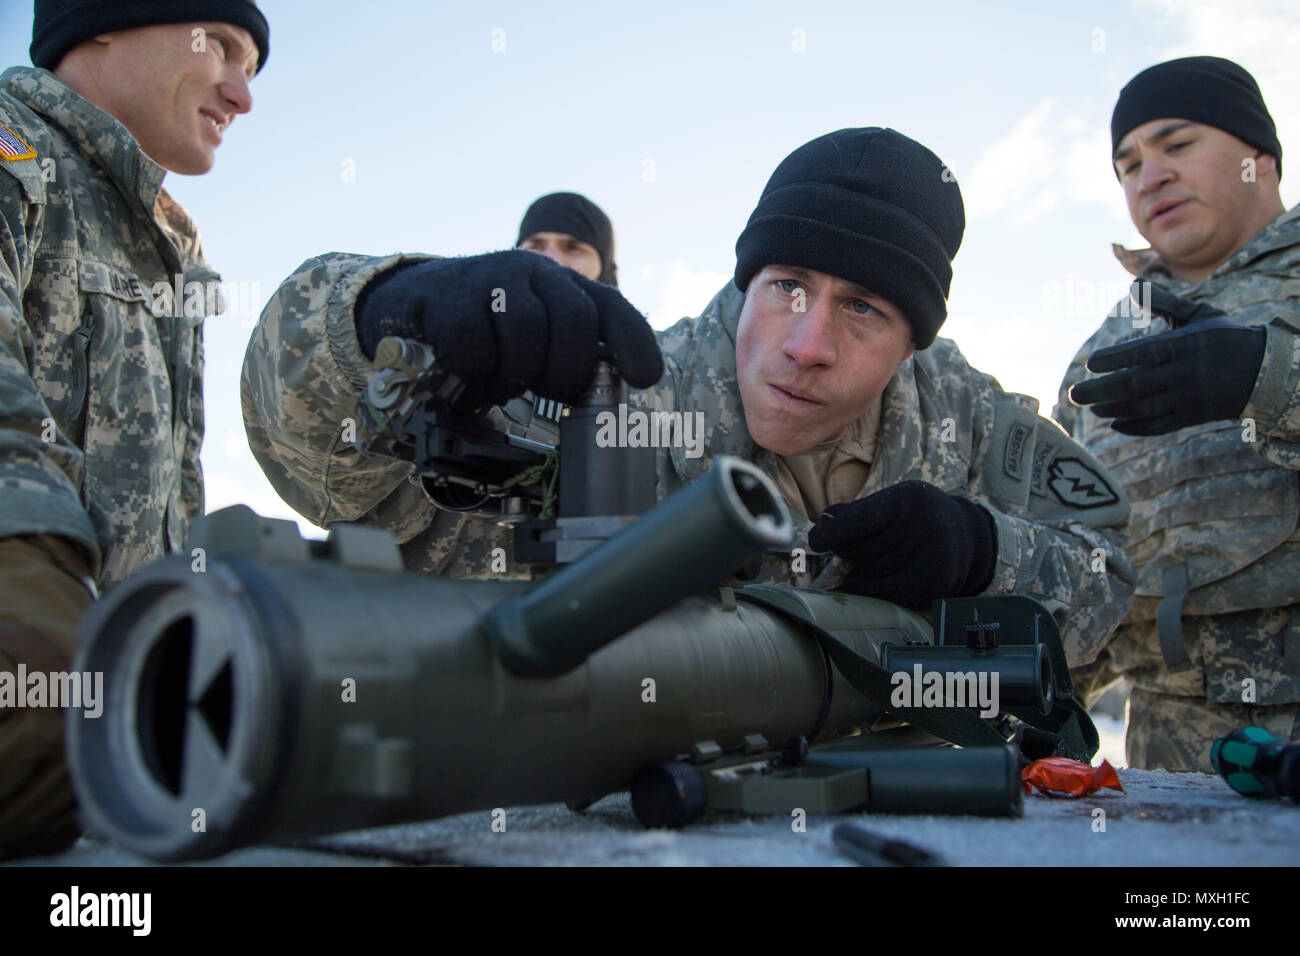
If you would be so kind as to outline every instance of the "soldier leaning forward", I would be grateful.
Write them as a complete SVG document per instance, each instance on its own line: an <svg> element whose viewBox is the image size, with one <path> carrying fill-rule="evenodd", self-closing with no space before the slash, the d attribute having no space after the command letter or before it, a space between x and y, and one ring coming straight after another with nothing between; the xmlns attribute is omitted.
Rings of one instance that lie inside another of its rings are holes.
<svg viewBox="0 0 1300 956"><path fill-rule="evenodd" d="M514 251L456 259L328 254L304 262L269 301L246 352L241 394L251 449L274 487L296 510L319 525L358 520L393 530L412 569L461 576L490 576L493 548L510 548L506 533L489 521L439 510L403 460L361 453L342 439L343 420L372 371L371 355L384 334L421 338L487 401L502 402L526 389L571 402L594 373L598 338L608 343L624 376L650 408L703 415L703 446L658 449L658 491L661 498L706 473L712 454L733 454L757 463L775 479L797 516L801 548L829 552L821 566L769 555L760 580L851 590L918 608L941 596L1028 593L1046 602L1059 617L1071 657L1093 657L1127 609L1132 573L1113 536L1128 516L1127 504L1096 461L1052 423L1038 417L1034 400L1004 392L993 378L970 367L952 341L936 339L965 220L959 189L932 152L890 129L842 129L804 145L777 168L737 245L737 273L698 316L657 334L616 291L538 257Z"/></svg>
<svg viewBox="0 0 1300 956"><path fill-rule="evenodd" d="M248 0L159 0L151 4L79 3L74 0L37 0L31 54L36 68L10 68L0 82L0 672L64 672L74 651L76 622L94 594L183 542L191 520L204 509L199 453L203 425L201 318L158 306L150 293L159 284L216 279L204 262L195 225L160 186L167 170L193 175L209 170L226 126L252 106L247 83L267 57L267 24ZM0 855L52 851L76 838L75 808L63 761L62 709L0 706Z"/></svg>

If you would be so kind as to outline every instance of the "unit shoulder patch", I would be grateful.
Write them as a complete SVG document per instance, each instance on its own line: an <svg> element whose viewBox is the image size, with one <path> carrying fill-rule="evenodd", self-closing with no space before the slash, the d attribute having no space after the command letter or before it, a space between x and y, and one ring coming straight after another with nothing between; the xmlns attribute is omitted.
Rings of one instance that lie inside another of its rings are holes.
<svg viewBox="0 0 1300 956"><path fill-rule="evenodd" d="M1100 473L1078 458L1070 457L1057 457L1048 468L1048 486L1056 498L1063 504L1082 509L1101 508L1118 503L1119 497Z"/></svg>

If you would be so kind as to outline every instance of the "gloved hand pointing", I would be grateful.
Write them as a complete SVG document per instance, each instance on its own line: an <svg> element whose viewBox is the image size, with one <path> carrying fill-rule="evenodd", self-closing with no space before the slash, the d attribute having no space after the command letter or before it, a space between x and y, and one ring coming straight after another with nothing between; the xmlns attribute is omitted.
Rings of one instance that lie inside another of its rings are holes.
<svg viewBox="0 0 1300 956"><path fill-rule="evenodd" d="M1112 429L1129 435L1158 435L1210 421L1238 419L1249 399L1266 349L1266 331L1261 327L1243 326L1215 308L1184 299L1153 285L1151 289L1151 311L1170 317L1174 330L1097 350L1087 360L1089 371L1111 373L1073 386L1069 396L1077 405L1088 405L1095 414L1113 419Z"/></svg>

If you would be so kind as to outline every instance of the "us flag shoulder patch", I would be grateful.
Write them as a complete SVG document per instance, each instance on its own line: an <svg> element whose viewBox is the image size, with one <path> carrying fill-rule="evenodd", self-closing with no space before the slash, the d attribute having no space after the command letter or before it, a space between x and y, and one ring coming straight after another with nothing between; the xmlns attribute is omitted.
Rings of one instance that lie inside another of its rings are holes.
<svg viewBox="0 0 1300 956"><path fill-rule="evenodd" d="M4 124L0 122L0 159L9 162L35 158L37 153L15 133Z"/></svg>

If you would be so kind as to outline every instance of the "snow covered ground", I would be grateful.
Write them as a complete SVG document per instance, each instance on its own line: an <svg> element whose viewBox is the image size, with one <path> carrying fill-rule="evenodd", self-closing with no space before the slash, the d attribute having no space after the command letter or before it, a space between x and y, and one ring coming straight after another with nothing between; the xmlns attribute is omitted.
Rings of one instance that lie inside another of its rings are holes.
<svg viewBox="0 0 1300 956"><path fill-rule="evenodd" d="M802 832L787 818L714 815L683 831L645 830L633 819L628 794L611 795L580 815L558 805L506 810L504 832L494 831L488 810L429 822L344 834L290 847L264 847L235 852L212 862L219 866L299 865L324 866L427 864L510 866L824 866L853 865L831 843L834 826L848 819L875 833L904 841L939 855L951 865L1152 866L1247 866L1300 864L1300 811L1290 802L1249 800L1232 791L1219 777L1206 774L1122 769L1119 774L1126 793L1106 791L1074 801L1026 796L1023 819L867 815L809 816ZM143 865L149 861L85 838L65 854L16 864L97 866Z"/></svg>
<svg viewBox="0 0 1300 956"><path fill-rule="evenodd" d="M1219 777L1207 774L1120 769L1124 793L1104 791L1075 801L1027 795L1022 819L873 815L809 816L802 830L787 818L713 814L684 831L644 830L634 818L628 794L611 795L580 814L559 805L507 809L503 833L488 810L440 820L343 834L289 846L250 848L210 861L215 866L305 865L310 866L468 865L473 866L841 866L854 864L834 848L832 830L849 820L872 832L928 850L952 865L1153 866L1257 866L1300 865L1300 810L1290 802L1249 800L1232 791ZM85 839L59 856L20 861L10 865L149 866L151 862L94 840ZM1093 712L1102 743L1094 763L1106 758L1115 768L1125 768L1124 717Z"/></svg>

